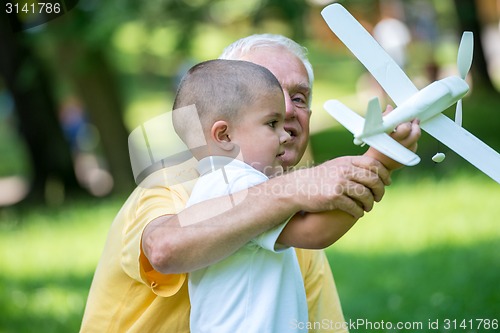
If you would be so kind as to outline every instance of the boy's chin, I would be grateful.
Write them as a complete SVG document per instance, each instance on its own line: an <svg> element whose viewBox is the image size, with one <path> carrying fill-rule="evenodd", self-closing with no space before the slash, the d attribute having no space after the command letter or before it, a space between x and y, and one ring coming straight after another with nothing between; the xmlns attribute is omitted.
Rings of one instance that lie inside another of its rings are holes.
<svg viewBox="0 0 500 333"><path fill-rule="evenodd" d="M282 164L282 166L285 171L288 169L292 168L297 164L299 160L295 151L286 151L284 155L280 157Z"/></svg>
<svg viewBox="0 0 500 333"><path fill-rule="evenodd" d="M277 168L273 170L274 171L266 175L269 178L271 178L279 176L283 174L284 172L283 168L279 167L281 168Z"/></svg>

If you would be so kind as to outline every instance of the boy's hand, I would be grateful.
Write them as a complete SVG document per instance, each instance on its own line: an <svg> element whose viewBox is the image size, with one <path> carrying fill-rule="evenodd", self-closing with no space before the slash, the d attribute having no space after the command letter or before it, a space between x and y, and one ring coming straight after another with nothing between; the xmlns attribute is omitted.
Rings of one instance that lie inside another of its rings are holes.
<svg viewBox="0 0 500 333"><path fill-rule="evenodd" d="M391 137L407 148L415 152L416 152L418 144L418 139L420 138L421 132L418 119L414 119L413 121L400 124L393 133L390 134ZM403 165L396 161L384 155L375 149L370 147L364 155L369 156L376 159L382 163L386 168L392 171L403 167ZM393 106L388 105L384 114L385 115L393 111Z"/></svg>

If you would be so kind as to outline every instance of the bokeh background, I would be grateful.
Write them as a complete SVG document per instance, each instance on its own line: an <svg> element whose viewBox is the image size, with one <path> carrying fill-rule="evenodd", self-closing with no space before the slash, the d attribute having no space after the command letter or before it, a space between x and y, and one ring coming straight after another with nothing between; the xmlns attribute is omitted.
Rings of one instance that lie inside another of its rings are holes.
<svg viewBox="0 0 500 333"><path fill-rule="evenodd" d="M253 33L282 33L306 46L316 74L311 119L311 143L303 163L311 164L347 154L360 154L366 149L352 145L352 136L327 115L321 105L328 99L339 99L362 115L370 98L378 95L384 105L392 103L360 64L327 27L319 13L331 0L156 0L141 2L125 0L89 1L63 1L60 15L31 15L20 10L18 15L7 15L3 1L0 22L0 332L74 332L78 330L92 276L113 217L135 185L130 165L127 144L128 134L141 123L170 110L176 86L185 71L196 62L216 58L230 42ZM429 321L455 320L457 332L495 332L479 320L500 321L500 204L500 186L424 133L417 151L423 160L419 165L397 171L383 201L336 244L327 249L347 320L422 322L425 332ZM348 0L340 2L389 50L419 88L446 75L457 74L456 55L462 30L475 32L474 61L468 79L473 89L464 99L464 127L500 152L500 1L496 0ZM434 164L430 158L440 150L448 155L442 164ZM440 329L427 331L448 332L441 324ZM453 117L452 107L444 113Z"/></svg>

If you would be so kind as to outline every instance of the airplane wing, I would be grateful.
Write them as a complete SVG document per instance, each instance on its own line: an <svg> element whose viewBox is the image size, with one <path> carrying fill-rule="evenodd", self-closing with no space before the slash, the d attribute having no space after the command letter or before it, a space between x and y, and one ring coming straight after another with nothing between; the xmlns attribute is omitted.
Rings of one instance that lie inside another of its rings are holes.
<svg viewBox="0 0 500 333"><path fill-rule="evenodd" d="M342 125L352 133L355 135L361 132L363 128L364 124L364 118L355 112L353 111L337 100L329 100L324 103L324 107L327 112Z"/></svg>
<svg viewBox="0 0 500 333"><path fill-rule="evenodd" d="M498 153L462 127L457 125L454 121L439 113L438 115L425 122L420 124L421 128L461 156L466 160L498 183L500 183L500 154Z"/></svg>
<svg viewBox="0 0 500 333"><path fill-rule="evenodd" d="M321 13L324 19L330 28L337 36L368 70L397 105L399 105L419 90L416 87L404 72L389 55L364 28L341 4L333 4L324 8Z"/></svg>
<svg viewBox="0 0 500 333"><path fill-rule="evenodd" d="M400 144L385 133L381 133L362 138L363 141L385 155L402 164L410 166L416 165L420 162L420 158L414 153ZM325 110L340 123L355 135L361 132L364 126L365 119L347 107L343 104L336 100L329 100L324 105Z"/></svg>

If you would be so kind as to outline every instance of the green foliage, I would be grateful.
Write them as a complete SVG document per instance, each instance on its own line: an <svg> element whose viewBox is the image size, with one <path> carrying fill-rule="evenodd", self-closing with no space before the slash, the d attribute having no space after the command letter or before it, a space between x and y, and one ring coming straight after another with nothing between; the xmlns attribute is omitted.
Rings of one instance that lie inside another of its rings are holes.
<svg viewBox="0 0 500 333"><path fill-rule="evenodd" d="M25 175L29 173L29 163L27 163L28 158L26 155L24 146L17 136L11 122L0 118L0 156L2 156L2 163L0 163L0 177L10 176L14 174L18 174Z"/></svg>

